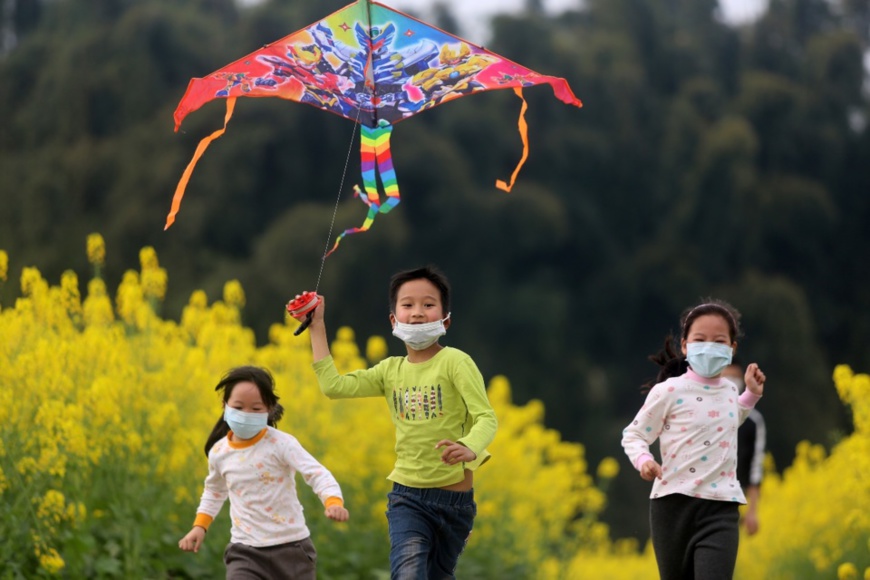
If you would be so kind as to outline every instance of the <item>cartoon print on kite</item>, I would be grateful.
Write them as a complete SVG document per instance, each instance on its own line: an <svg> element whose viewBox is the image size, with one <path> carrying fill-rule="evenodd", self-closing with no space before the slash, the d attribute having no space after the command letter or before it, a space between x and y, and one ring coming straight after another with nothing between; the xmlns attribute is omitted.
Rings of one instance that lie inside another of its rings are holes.
<svg viewBox="0 0 870 580"><path fill-rule="evenodd" d="M511 88L523 100L518 124L524 151L508 182L498 180L495 186L509 192L529 153L525 119L526 103L521 88L548 83L559 100L578 107L582 106L565 79L543 75L372 0L359 0L315 23L266 46L202 78L192 79L174 114L176 132L187 115L213 99L226 98L226 112L223 128L202 139L178 184L166 222L166 230L173 224L194 166L210 143L224 134L238 97L277 97L318 107L352 120L361 126L361 158L364 195L357 185L353 191L369 208L362 226L342 231L329 253L335 250L344 236L368 230L377 214L387 213L400 202L400 195L390 151L390 136L395 123L440 104L475 92ZM379 177L386 197L382 200L377 183Z"/></svg>

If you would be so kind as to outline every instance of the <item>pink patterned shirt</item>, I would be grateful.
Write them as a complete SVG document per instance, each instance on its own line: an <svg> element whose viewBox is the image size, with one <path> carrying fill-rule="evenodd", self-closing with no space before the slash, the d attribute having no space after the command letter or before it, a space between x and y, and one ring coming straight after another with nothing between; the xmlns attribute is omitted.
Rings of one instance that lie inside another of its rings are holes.
<svg viewBox="0 0 870 580"><path fill-rule="evenodd" d="M622 447L637 470L647 461L654 458L648 447L658 438L661 454L662 478L654 480L650 497L655 498L676 493L705 499L746 503L744 495L736 476L737 452L737 430L760 398L747 390L739 396L737 386L723 378L707 379L689 370L686 374L668 379L655 385L632 423L623 430Z"/></svg>

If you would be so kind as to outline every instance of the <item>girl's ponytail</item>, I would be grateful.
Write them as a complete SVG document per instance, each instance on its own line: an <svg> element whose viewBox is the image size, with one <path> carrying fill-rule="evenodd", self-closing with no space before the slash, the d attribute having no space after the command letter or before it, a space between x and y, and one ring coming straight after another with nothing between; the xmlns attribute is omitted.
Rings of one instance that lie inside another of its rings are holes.
<svg viewBox="0 0 870 580"><path fill-rule="evenodd" d="M204 448L206 457L208 457L211 448L221 439L227 436L230 430L229 426L224 419L223 413L216 423L211 433L208 437Z"/></svg>
<svg viewBox="0 0 870 580"><path fill-rule="evenodd" d="M654 355L650 355L647 359L657 364L660 368L656 378L642 385L642 392L647 393L654 385L672 377L679 376L685 373L688 369L688 364L686 358L676 346L676 341L670 333L665 339L663 349L658 353Z"/></svg>

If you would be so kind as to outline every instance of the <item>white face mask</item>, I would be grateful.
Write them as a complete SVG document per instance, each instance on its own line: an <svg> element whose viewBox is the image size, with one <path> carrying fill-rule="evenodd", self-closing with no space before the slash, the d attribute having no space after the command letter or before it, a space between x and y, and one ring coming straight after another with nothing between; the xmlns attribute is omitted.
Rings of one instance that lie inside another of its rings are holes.
<svg viewBox="0 0 870 580"><path fill-rule="evenodd" d="M243 440L250 439L254 437L267 426L269 413L250 413L241 411L227 406L224 412L224 419L232 431L234 435Z"/></svg>
<svg viewBox="0 0 870 580"><path fill-rule="evenodd" d="M450 318L450 313L443 319L428 323L418 324L409 324L400 322L396 319L392 334L404 342L410 348L417 351L425 349L437 342L438 338L446 334L446 329L443 323Z"/></svg>

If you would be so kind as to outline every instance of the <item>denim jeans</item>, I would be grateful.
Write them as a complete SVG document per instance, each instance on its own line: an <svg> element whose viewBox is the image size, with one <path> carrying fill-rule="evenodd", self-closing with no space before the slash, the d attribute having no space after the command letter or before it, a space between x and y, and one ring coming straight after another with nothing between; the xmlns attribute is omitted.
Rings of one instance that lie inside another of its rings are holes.
<svg viewBox="0 0 870 580"><path fill-rule="evenodd" d="M390 554L391 580L430 580L453 579L458 559L464 549L471 531L477 507L474 501L473 490L465 492L448 491L435 488L412 488L394 482L393 491L388 494L388 504L387 515L391 548Z"/></svg>

